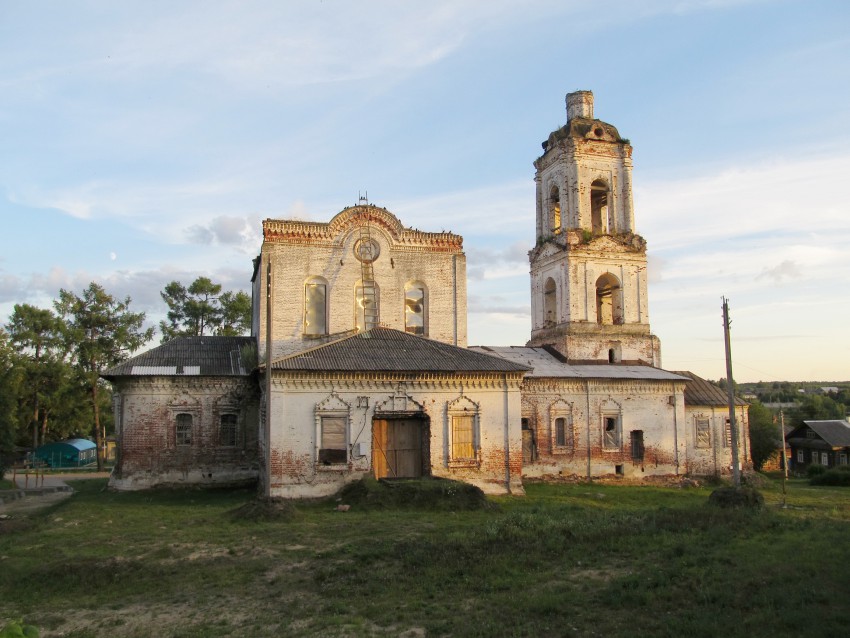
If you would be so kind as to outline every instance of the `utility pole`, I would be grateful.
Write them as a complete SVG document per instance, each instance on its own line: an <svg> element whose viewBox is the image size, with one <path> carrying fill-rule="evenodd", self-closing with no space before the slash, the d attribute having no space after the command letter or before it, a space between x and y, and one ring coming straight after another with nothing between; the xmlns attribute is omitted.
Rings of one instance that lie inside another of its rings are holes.
<svg viewBox="0 0 850 638"><path fill-rule="evenodd" d="M780 433L782 440L782 461L784 473L783 476L783 492L782 507L783 509L787 507L786 503L787 491L788 467L788 463L784 427L784 412L780 408Z"/></svg>
<svg viewBox="0 0 850 638"><path fill-rule="evenodd" d="M263 429L264 439L264 469L266 476L264 483L264 494L266 498L270 497L271 469L271 454L272 386L272 366L273 340L272 330L273 324L273 306L274 300L272 275L273 277L271 250L267 255L268 261L266 271L266 314L265 379L265 421Z"/></svg>
<svg viewBox="0 0 850 638"><path fill-rule="evenodd" d="M732 369L731 352L730 327L728 300L722 296L722 304L725 348L726 361L727 393L729 413L729 421L732 450L733 480L734 488L740 488L741 484L738 444L738 430L736 422Z"/></svg>

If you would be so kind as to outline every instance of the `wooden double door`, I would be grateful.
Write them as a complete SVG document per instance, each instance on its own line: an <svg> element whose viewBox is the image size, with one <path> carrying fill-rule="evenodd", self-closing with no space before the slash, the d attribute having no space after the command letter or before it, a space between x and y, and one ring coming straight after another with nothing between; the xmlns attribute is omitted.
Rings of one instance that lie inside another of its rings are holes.
<svg viewBox="0 0 850 638"><path fill-rule="evenodd" d="M429 433L429 422L427 418L417 417L405 417L403 418L375 418L372 423L372 465L375 478L415 478L430 474Z"/></svg>

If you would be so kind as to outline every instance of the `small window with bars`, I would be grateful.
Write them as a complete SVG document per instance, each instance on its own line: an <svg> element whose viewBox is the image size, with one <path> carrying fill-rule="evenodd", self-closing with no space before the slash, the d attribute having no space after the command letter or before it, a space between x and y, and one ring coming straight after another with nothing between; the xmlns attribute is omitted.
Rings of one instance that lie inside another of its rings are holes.
<svg viewBox="0 0 850 638"><path fill-rule="evenodd" d="M237 431L238 423L236 414L222 414L220 418L219 443L221 446L228 447L235 447L237 444Z"/></svg>
<svg viewBox="0 0 850 638"><path fill-rule="evenodd" d="M191 414L183 413L176 414L175 429L175 444L178 446L190 446L192 443L192 432L193 418Z"/></svg>

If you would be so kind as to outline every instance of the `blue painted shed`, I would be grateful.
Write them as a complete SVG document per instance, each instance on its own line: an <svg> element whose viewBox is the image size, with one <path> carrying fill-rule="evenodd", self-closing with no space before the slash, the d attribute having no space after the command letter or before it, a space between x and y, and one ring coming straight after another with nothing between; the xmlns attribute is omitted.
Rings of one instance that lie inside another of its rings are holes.
<svg viewBox="0 0 850 638"><path fill-rule="evenodd" d="M34 454L35 459L42 461L48 466L56 468L79 467L91 464L96 462L96 443L85 439L69 439L69 440L45 444L37 448Z"/></svg>

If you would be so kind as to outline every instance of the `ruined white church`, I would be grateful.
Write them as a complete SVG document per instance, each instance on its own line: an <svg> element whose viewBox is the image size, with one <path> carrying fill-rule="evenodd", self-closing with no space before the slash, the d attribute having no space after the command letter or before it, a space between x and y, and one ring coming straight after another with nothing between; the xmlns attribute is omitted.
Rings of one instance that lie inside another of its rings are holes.
<svg viewBox="0 0 850 638"><path fill-rule="evenodd" d="M389 211L364 202L343 210L326 223L268 219L263 222L263 244L253 267L253 324L251 337L181 337L123 363L103 375L113 383L119 457L110 484L117 489L137 489L166 484L225 484L257 480L265 496L309 497L329 495L358 478L446 477L473 483L489 493L523 493L522 477L540 478L727 474L731 465L731 431L725 393L691 373L662 370L660 340L650 332L645 241L636 231L632 194L632 148L613 126L595 118L591 91L567 94L567 123L547 137L536 167L536 245L530 252L532 328L527 345L508 347L467 346L466 264L461 236L408 229ZM747 407L742 403L735 408L742 458L748 458Z"/></svg>

